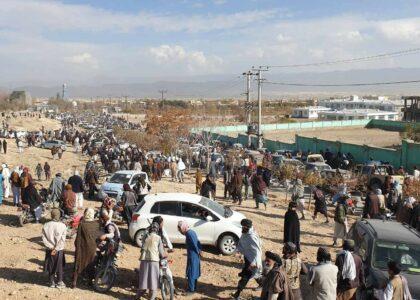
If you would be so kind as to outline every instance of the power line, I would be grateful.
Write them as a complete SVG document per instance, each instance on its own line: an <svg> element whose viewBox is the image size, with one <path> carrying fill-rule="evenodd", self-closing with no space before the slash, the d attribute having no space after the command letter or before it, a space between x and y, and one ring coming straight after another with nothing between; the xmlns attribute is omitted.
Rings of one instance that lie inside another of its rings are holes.
<svg viewBox="0 0 420 300"><path fill-rule="evenodd" d="M383 53L381 54L362 57L347 59L328 61L311 63L301 64L278 65L268 65L262 67L271 68L295 68L304 67L317 66L330 65L344 63L350 63L366 61L377 60L388 58L415 54L420 53L420 48L414 48L393 52Z"/></svg>
<svg viewBox="0 0 420 300"><path fill-rule="evenodd" d="M390 85L404 84L415 83L420 83L420 80L408 80L406 81L394 81L386 82L364 83L356 83L334 84L310 84L296 83L274 82L267 81L266 84L278 85L287 86L291 86L312 87L341 87L362 86L369 86Z"/></svg>

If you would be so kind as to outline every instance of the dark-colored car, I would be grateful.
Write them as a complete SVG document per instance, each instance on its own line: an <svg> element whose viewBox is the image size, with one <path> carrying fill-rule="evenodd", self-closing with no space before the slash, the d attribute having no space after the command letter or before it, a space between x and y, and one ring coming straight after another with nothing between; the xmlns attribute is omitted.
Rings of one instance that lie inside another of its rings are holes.
<svg viewBox="0 0 420 300"><path fill-rule="evenodd" d="M407 279L410 291L413 299L420 299L420 233L407 225L392 221L387 221L372 219L360 219L354 223L347 236L355 241L355 251L361 256L364 266L366 289L363 293L363 299L371 299L375 289L380 289L386 285L388 280L387 263L392 260L397 262L403 267L402 275Z"/></svg>

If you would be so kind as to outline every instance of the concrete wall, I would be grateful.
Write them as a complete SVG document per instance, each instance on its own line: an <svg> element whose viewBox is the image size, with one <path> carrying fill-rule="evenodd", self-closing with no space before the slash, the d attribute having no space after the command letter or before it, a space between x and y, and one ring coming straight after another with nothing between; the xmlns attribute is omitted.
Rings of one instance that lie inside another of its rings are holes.
<svg viewBox="0 0 420 300"><path fill-rule="evenodd" d="M371 120L367 126L365 127L370 128L374 128L392 131L397 131L401 132L405 130L407 126L414 126L418 128L420 128L420 123L407 122L401 121L380 120Z"/></svg>
<svg viewBox="0 0 420 300"><path fill-rule="evenodd" d="M262 131L287 130L300 130L317 128L336 127L359 126L366 126L370 120L345 120L341 121L325 121L303 122L290 123L268 124L262 124ZM234 126L226 126L204 127L196 128L192 129L192 132L206 131L211 132L223 133L232 132L241 132L245 133L247 130L247 125L236 125Z"/></svg>
<svg viewBox="0 0 420 300"><path fill-rule="evenodd" d="M371 158L389 163L396 167L403 166L411 172L415 166L420 166L420 143L415 143L404 139L400 149L392 149L346 143L343 143L339 141L331 141L307 137L296 135L295 143L286 143L270 140L265 140L264 145L269 151L288 150L295 150L310 151L318 154L321 150L325 152L328 149L333 152L351 153L354 157L356 163L364 163ZM237 138L224 135L213 134L214 138L231 145L234 143L240 143L247 146L248 139L247 135L238 135ZM252 141L255 145L257 143L256 137L252 137Z"/></svg>

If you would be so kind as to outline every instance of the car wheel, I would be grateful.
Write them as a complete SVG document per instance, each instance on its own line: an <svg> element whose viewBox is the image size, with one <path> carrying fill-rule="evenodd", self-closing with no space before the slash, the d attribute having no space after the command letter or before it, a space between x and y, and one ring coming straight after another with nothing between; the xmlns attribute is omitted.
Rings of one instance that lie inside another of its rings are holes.
<svg viewBox="0 0 420 300"><path fill-rule="evenodd" d="M218 246L220 252L224 255L231 255L235 252L237 244L238 239L235 235L228 233L226 234L225 234L219 239Z"/></svg>
<svg viewBox="0 0 420 300"><path fill-rule="evenodd" d="M141 229L137 231L135 235L135 243L138 247L142 248L143 243L142 245L143 238L146 233L146 229Z"/></svg>

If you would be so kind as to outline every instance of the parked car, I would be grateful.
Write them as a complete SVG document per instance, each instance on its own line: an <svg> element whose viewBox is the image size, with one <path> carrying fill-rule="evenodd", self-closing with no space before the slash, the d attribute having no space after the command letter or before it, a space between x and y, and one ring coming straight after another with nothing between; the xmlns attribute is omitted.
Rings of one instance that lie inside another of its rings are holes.
<svg viewBox="0 0 420 300"><path fill-rule="evenodd" d="M347 236L355 241L355 250L362 258L364 266L366 290L364 291L362 299L372 299L372 296L375 292L386 284L388 276L387 271L387 265L388 261L393 260L401 264L403 270L402 275L407 279L409 288L413 299L420 299L420 233L407 225L393 221L387 221L371 219L367 220L361 219L354 223Z"/></svg>
<svg viewBox="0 0 420 300"><path fill-rule="evenodd" d="M102 185L100 190L106 194L110 197L114 198L119 201L123 192L123 185L128 183L132 189L141 175L146 176L146 182L148 182L148 178L146 173L141 171L129 170L123 171L118 171L111 175Z"/></svg>
<svg viewBox="0 0 420 300"><path fill-rule="evenodd" d="M314 171L316 170L320 172L331 170L332 170L331 166L325 163L317 162L313 162L315 163L306 163L305 166L305 170L310 171Z"/></svg>
<svg viewBox="0 0 420 300"><path fill-rule="evenodd" d="M382 187L384 183L387 176L391 176L392 181L398 181L402 185L404 180L404 176L400 175L394 175L393 167L390 165L380 165L368 164L366 165L356 165L354 171L357 175L362 176L367 176L366 181L372 189L377 189Z"/></svg>
<svg viewBox="0 0 420 300"><path fill-rule="evenodd" d="M178 193L160 193L158 194L149 194L145 198L138 206L132 216L132 222L129 227L129 234L132 240L139 246L146 231L155 216L161 216L164 221L164 228L168 235L172 243L181 244L185 244L185 236L179 233L177 227L178 222L182 220L186 221L193 230L197 233L199 241L204 245L209 245L216 246L222 254L227 255L233 254L236 248L237 242L241 235L241 227L240 223L246 216L214 201L196 194Z"/></svg>
<svg viewBox="0 0 420 300"><path fill-rule="evenodd" d="M48 140L41 143L40 147L44 149L52 149L54 147L61 147L64 152L66 149L66 143L60 140Z"/></svg>

